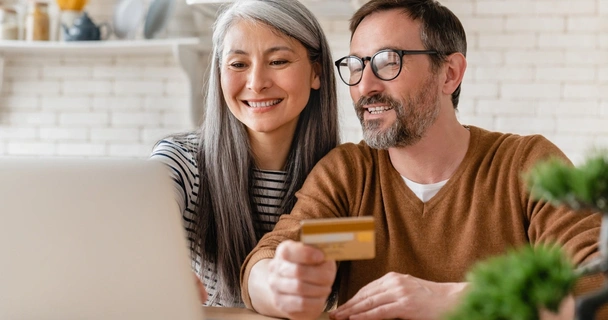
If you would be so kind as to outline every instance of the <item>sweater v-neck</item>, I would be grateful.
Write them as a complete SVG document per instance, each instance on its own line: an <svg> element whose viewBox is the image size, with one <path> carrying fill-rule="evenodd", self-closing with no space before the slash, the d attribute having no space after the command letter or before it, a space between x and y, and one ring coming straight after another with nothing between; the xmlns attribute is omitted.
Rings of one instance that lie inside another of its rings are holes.
<svg viewBox="0 0 608 320"><path fill-rule="evenodd" d="M394 168L390 159L388 151L383 151L383 155L385 162L391 171L390 177L391 181L389 184L394 190L398 190L403 199L419 211L423 215L428 211L432 209L445 198L448 193L454 190L453 185L456 184L459 179L467 169L471 163L473 163L472 159L476 153L478 142L480 132L478 128L473 126L468 126L470 130L470 136L469 145L464 157L454 173L443 187L432 198L425 202L418 198L414 192L408 187L399 172Z"/></svg>

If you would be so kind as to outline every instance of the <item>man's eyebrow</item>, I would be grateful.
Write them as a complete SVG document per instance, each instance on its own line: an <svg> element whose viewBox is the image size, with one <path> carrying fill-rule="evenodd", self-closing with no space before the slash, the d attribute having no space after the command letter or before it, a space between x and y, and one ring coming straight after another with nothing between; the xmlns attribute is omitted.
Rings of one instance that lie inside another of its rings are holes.
<svg viewBox="0 0 608 320"><path fill-rule="evenodd" d="M390 50L401 51L402 49L396 47L390 46L386 46L388 47L384 47L380 48L370 55L368 56L370 57L379 52L385 50ZM363 55L359 55L351 52L347 55L350 56L364 57Z"/></svg>

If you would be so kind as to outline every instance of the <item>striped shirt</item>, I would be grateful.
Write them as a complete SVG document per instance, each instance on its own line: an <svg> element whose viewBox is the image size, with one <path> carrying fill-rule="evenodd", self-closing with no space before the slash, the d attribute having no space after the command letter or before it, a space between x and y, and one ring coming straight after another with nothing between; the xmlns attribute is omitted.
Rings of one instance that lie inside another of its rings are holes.
<svg viewBox="0 0 608 320"><path fill-rule="evenodd" d="M183 215L183 222L190 242L194 240L194 226L197 209L198 195L200 183L197 159L198 155L198 146L200 137L196 132L188 135L167 138L157 143L150 158L167 164L171 170L171 177L174 182L176 200ZM252 191L254 207L254 222L258 241L266 233L273 229L280 216L280 205L286 190L286 172L278 171L267 171L254 169L254 177ZM216 301L212 303L217 292L216 289L218 277L213 271L214 266L207 262L204 273L201 269L200 256L192 262L193 269L203 280L206 289L209 297L207 304L217 306L245 307L240 297L233 297L232 301Z"/></svg>

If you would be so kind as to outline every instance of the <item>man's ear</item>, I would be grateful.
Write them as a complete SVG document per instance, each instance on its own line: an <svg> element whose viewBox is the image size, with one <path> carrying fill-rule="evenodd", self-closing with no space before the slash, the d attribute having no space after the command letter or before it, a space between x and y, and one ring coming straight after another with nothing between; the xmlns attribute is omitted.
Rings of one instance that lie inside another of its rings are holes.
<svg viewBox="0 0 608 320"><path fill-rule="evenodd" d="M320 76L321 74L321 66L318 62L314 62L312 63L311 88L317 90L320 88L321 84Z"/></svg>
<svg viewBox="0 0 608 320"><path fill-rule="evenodd" d="M462 82L467 65L466 59L462 53L457 52L448 56L444 71L446 76L445 81L442 88L442 92L447 95L451 95L458 87Z"/></svg>

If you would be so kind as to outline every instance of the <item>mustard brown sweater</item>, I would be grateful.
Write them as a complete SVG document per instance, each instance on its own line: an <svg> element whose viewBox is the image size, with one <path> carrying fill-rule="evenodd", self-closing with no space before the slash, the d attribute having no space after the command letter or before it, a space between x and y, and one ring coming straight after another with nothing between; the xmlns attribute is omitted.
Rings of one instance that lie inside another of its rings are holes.
<svg viewBox="0 0 608 320"><path fill-rule="evenodd" d="M298 200L291 214L282 216L274 230L263 237L244 263L241 273L243 300L251 308L247 283L251 267L261 259L272 258L278 244L287 239L298 240L299 221L303 219L355 216L374 216L376 236L376 255L374 259L339 263L338 275L341 281L338 297L339 305L351 298L366 284L392 271L436 282L462 282L466 273L475 262L528 243L556 242L562 244L575 263L580 263L596 253L601 220L599 214L584 214L530 199L520 174L538 161L552 155L567 157L554 145L540 135L524 136L491 132L471 126L470 145L463 161L444 187L426 203L418 199L392 165L387 151L369 148L364 142L339 146L318 163L297 195Z"/></svg>

